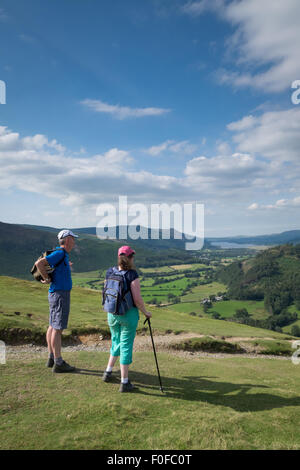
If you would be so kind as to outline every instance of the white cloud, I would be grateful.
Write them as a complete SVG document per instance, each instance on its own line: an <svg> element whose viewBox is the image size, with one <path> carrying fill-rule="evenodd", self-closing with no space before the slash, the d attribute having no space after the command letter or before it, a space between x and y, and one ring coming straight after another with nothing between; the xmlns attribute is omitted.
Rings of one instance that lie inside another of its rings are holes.
<svg viewBox="0 0 300 470"><path fill-rule="evenodd" d="M236 87L251 87L268 92L280 92L291 87L291 83L300 77L299 45L300 41L299 12L299 0L241 0L237 1L213 0L203 0L201 1L191 1L182 6L181 11L192 16L198 16L208 12L213 12L225 21L230 23L235 30L225 43L226 51L225 57L237 67L231 71L220 67L216 75L217 80L222 83L232 84Z"/></svg>
<svg viewBox="0 0 300 470"><path fill-rule="evenodd" d="M133 201L144 202L173 202L178 200L178 193L184 201L207 201L211 199L218 200L222 194L222 199L230 198L232 194L242 191L248 192L252 177L260 177L264 173L263 164L257 164L249 155L234 155L230 157L216 157L212 158L200 157L189 161L182 176L176 177L168 175L154 174L149 171L138 171L133 168L135 160L129 152L114 148L102 154L89 157L71 156L60 150L64 148L55 141L50 141L43 135L21 138L18 133L11 132L6 128L0 127L0 164L2 169L0 177L0 189L7 189L12 188L41 194L58 200L60 204L84 209L84 211L90 211L92 207L104 201L109 202L120 194L127 194ZM181 146L172 150L180 151Z"/></svg>
<svg viewBox="0 0 300 470"><path fill-rule="evenodd" d="M168 140L164 142L163 143L156 146L153 146L146 150L144 151L150 155L155 156L156 156L160 154L168 148L170 144L174 143L174 141L172 140Z"/></svg>
<svg viewBox="0 0 300 470"><path fill-rule="evenodd" d="M31 36L27 34L19 34L19 37L22 41L30 44L35 43L35 39Z"/></svg>
<svg viewBox="0 0 300 470"><path fill-rule="evenodd" d="M145 150L146 153L153 156L157 156L166 151L177 154L187 155L191 155L193 153L197 150L197 145L192 144L187 140L177 142L173 140L166 140L166 141L156 146L153 146L148 149Z"/></svg>
<svg viewBox="0 0 300 470"><path fill-rule="evenodd" d="M290 209L294 209L298 207L300 207L300 196L296 197L288 200L289 199L282 199L278 200L273 204L259 204L255 203L251 204L248 208L250 210L258 210L262 211L277 210L281 210L285 212Z"/></svg>
<svg viewBox="0 0 300 470"><path fill-rule="evenodd" d="M0 126L0 151L19 150L41 150L47 148L49 152L52 149L59 152L64 152L66 149L62 145L58 144L56 140L49 141L44 135L38 134L34 136L29 136L21 139L19 133L14 133L9 130L6 126Z"/></svg>
<svg viewBox="0 0 300 470"><path fill-rule="evenodd" d="M252 210L256 210L258 208L258 204L257 203L253 203L247 207L249 208L247 209Z"/></svg>
<svg viewBox="0 0 300 470"><path fill-rule="evenodd" d="M147 204L154 202L162 202L171 203L180 201L185 202L195 201L204 203L208 207L206 215L227 218L234 214L259 213L259 209L274 211L288 209L290 214L298 210L300 205L299 186L299 172L295 171L294 166L287 166L282 161L263 160L251 153L241 152L210 157L203 155L190 159L185 165L181 175L175 177L167 174L155 174L150 171L139 171L134 168L135 160L130 152L116 148L111 149L104 153L91 156L70 153L55 140L50 140L45 136L40 134L23 137L2 126L0 130L0 191L17 190L39 194L54 200L59 212L65 207L66 217L76 216L77 224L81 224L80 220L93 220L96 206L101 203L116 201L119 195L127 195L130 202L140 202ZM266 199L273 196L277 194L277 202L273 204L265 204ZM181 146L170 140L167 147L174 146L173 151L179 151ZM294 199L285 199L289 188L294 189ZM50 200L44 209L51 212L54 203ZM259 127L259 122L255 121L253 128ZM182 141L185 145L189 145L189 141ZM23 206L20 199L20 211ZM246 131L252 132L252 127Z"/></svg>
<svg viewBox="0 0 300 470"><path fill-rule="evenodd" d="M0 8L0 22L6 22L9 18L7 14L3 8Z"/></svg>
<svg viewBox="0 0 300 470"><path fill-rule="evenodd" d="M227 44L232 53L237 53L238 57L237 63L239 70L232 72L225 72L222 77L224 82L229 82L239 87L250 86L268 92L279 92L290 87L293 80L297 79L300 74L299 49L300 36L299 19L299 0L276 1L272 0L242 0L228 3L224 10L224 18L237 27L235 34L231 37ZM255 71L256 66L264 66L264 71ZM243 65L247 70L244 72L240 71Z"/></svg>
<svg viewBox="0 0 300 470"><path fill-rule="evenodd" d="M231 147L228 142L222 141L217 141L217 150L219 155L228 155L232 154L232 150Z"/></svg>
<svg viewBox="0 0 300 470"><path fill-rule="evenodd" d="M187 140L179 142L173 144L169 146L169 150L174 153L180 153L185 155L189 155L195 152L197 148L197 146L192 144Z"/></svg>
<svg viewBox="0 0 300 470"><path fill-rule="evenodd" d="M245 130L251 128L255 125L256 121L256 119L251 115L243 117L241 120L240 120L236 122L233 122L227 125L227 127L229 130L236 131L240 131Z"/></svg>
<svg viewBox="0 0 300 470"><path fill-rule="evenodd" d="M262 155L264 157L273 160L273 164L276 165L276 161L299 163L300 149L300 108L295 107L287 110L265 112L258 117L251 116L247 116L236 122L230 123L227 128L235 133L233 139L239 151Z"/></svg>
<svg viewBox="0 0 300 470"><path fill-rule="evenodd" d="M102 101L98 100L85 99L80 103L96 112L109 114L117 119L121 120L129 118L138 118L148 116L157 116L165 114L171 111L170 109L158 108L154 107L142 108L133 108L125 106L115 105L108 104Z"/></svg>
<svg viewBox="0 0 300 470"><path fill-rule="evenodd" d="M184 173L186 176L186 184L192 187L199 187L207 193L214 194L219 198L230 196L235 193L241 197L243 193L248 194L249 190L253 191L255 186L260 187L259 178L263 178L267 169L267 165L263 162L259 162L253 157L248 154L237 153L227 156L218 156L209 158L202 156L194 158L187 163Z"/></svg>
<svg viewBox="0 0 300 470"><path fill-rule="evenodd" d="M181 11L192 16L199 16L208 11L217 11L223 10L224 6L224 0L202 0L198 1L190 1L184 5L182 6Z"/></svg>
<svg viewBox="0 0 300 470"><path fill-rule="evenodd" d="M99 204L103 199L107 201L116 198L118 194L127 194L138 200L150 198L174 197L180 183L174 176L157 175L144 171L134 171L130 168L134 164L134 159L129 152L115 148L110 149L105 153L83 158L70 156L61 151L64 147L59 145L56 141L49 142L46 136L38 135L21 139L18 133L14 133L4 127L0 127L0 163L1 167L0 182L0 189L14 188L24 191L40 193L44 196L57 198L63 206L75 204L81 207L87 207L93 204Z"/></svg>

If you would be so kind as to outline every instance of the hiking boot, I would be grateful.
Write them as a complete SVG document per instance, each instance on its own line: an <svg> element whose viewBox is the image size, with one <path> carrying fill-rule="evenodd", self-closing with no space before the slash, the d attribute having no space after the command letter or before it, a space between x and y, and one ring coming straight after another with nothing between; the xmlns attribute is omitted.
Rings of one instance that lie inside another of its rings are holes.
<svg viewBox="0 0 300 470"><path fill-rule="evenodd" d="M129 381L125 384L121 383L120 386L119 391L122 392L129 392L133 390L134 388L133 384L128 380Z"/></svg>
<svg viewBox="0 0 300 470"><path fill-rule="evenodd" d="M112 372L108 372L106 370L103 374L102 379L104 382L109 382L111 380L112 376Z"/></svg>
<svg viewBox="0 0 300 470"><path fill-rule="evenodd" d="M54 359L49 357L46 364L46 367L52 368L54 365Z"/></svg>
<svg viewBox="0 0 300 470"><path fill-rule="evenodd" d="M55 364L54 365L52 370L54 373L58 373L71 372L75 371L75 367L71 366L67 363L64 360L63 363L61 365Z"/></svg>

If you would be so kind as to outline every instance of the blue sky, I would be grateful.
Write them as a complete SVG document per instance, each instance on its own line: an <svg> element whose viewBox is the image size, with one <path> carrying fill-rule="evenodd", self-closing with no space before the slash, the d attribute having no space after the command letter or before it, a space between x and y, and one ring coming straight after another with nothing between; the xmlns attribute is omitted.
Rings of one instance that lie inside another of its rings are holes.
<svg viewBox="0 0 300 470"><path fill-rule="evenodd" d="M300 78L299 54L295 45L299 43L300 35L297 20L297 0L278 1L276 9L273 1L243 0L238 1L222 0L181 1L173 0L123 1L75 0L28 1L6 0L0 2L0 79L6 83L6 104L0 104L1 220L5 222L77 227L97 224L96 208L98 204L116 201L118 195L128 195L128 203L199 202L205 205L205 236L252 235L277 232L298 228L300 201L299 179L300 107L291 102L291 83Z"/></svg>

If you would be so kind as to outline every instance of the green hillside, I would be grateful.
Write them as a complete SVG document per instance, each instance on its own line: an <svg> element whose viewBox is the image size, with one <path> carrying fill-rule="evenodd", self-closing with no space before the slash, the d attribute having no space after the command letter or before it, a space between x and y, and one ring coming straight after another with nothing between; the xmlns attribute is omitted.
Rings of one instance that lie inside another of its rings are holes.
<svg viewBox="0 0 300 470"><path fill-rule="evenodd" d="M272 323L279 327L284 327L297 321L300 307L300 243L294 246L290 244L273 247L260 253L250 259L242 261L236 261L227 266L221 266L215 273L216 278L228 286L227 293L230 299L243 300L255 300L264 302L264 306L269 315L267 322Z"/></svg>
<svg viewBox="0 0 300 470"><path fill-rule="evenodd" d="M0 339L7 339L7 332L12 329L11 340L14 335L14 329L25 330L21 334L32 331L43 335L48 326L48 318L49 314L47 296L48 287L40 283L0 276ZM228 336L262 338L267 336L276 339L284 339L288 336L273 331L269 331L233 322L205 318L193 317L184 312L178 312L169 308L150 307L153 317L153 328L158 332L172 331L176 332L180 331L217 336ZM106 319L106 314L101 308L101 292L82 288L76 287L72 290L71 303L71 310L68 328L65 332L66 336L80 332L89 332L93 330L109 334ZM138 329L143 329L142 313Z"/></svg>
<svg viewBox="0 0 300 470"><path fill-rule="evenodd" d="M82 233L76 242L76 246L70 255L74 272L84 272L97 270L115 264L117 257L117 251L120 246L131 243L134 246L139 266L152 266L164 264L172 264L195 261L194 257L191 252L188 252L183 249L172 248L169 244L163 245L164 240L160 240L157 249L145 244L140 240L135 241L117 240L99 240L96 236L88 234ZM0 275L12 276L24 279L31 279L30 270L34 262L45 250L54 248L57 244L57 232L39 228L31 228L20 225L0 223Z"/></svg>

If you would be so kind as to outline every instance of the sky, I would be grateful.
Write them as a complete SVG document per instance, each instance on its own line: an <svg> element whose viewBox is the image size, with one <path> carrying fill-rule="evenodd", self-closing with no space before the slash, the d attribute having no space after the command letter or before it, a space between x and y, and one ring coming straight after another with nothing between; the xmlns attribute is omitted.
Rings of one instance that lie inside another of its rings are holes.
<svg viewBox="0 0 300 470"><path fill-rule="evenodd" d="M271 234L300 228L300 103L300 36L298 0L144 0L42 0L0 0L0 218L1 222L43 225L63 228L95 226L99 223L99 204L117 204L119 196L127 196L128 205L142 204L150 210L151 204L204 204L204 233L206 237Z"/></svg>

